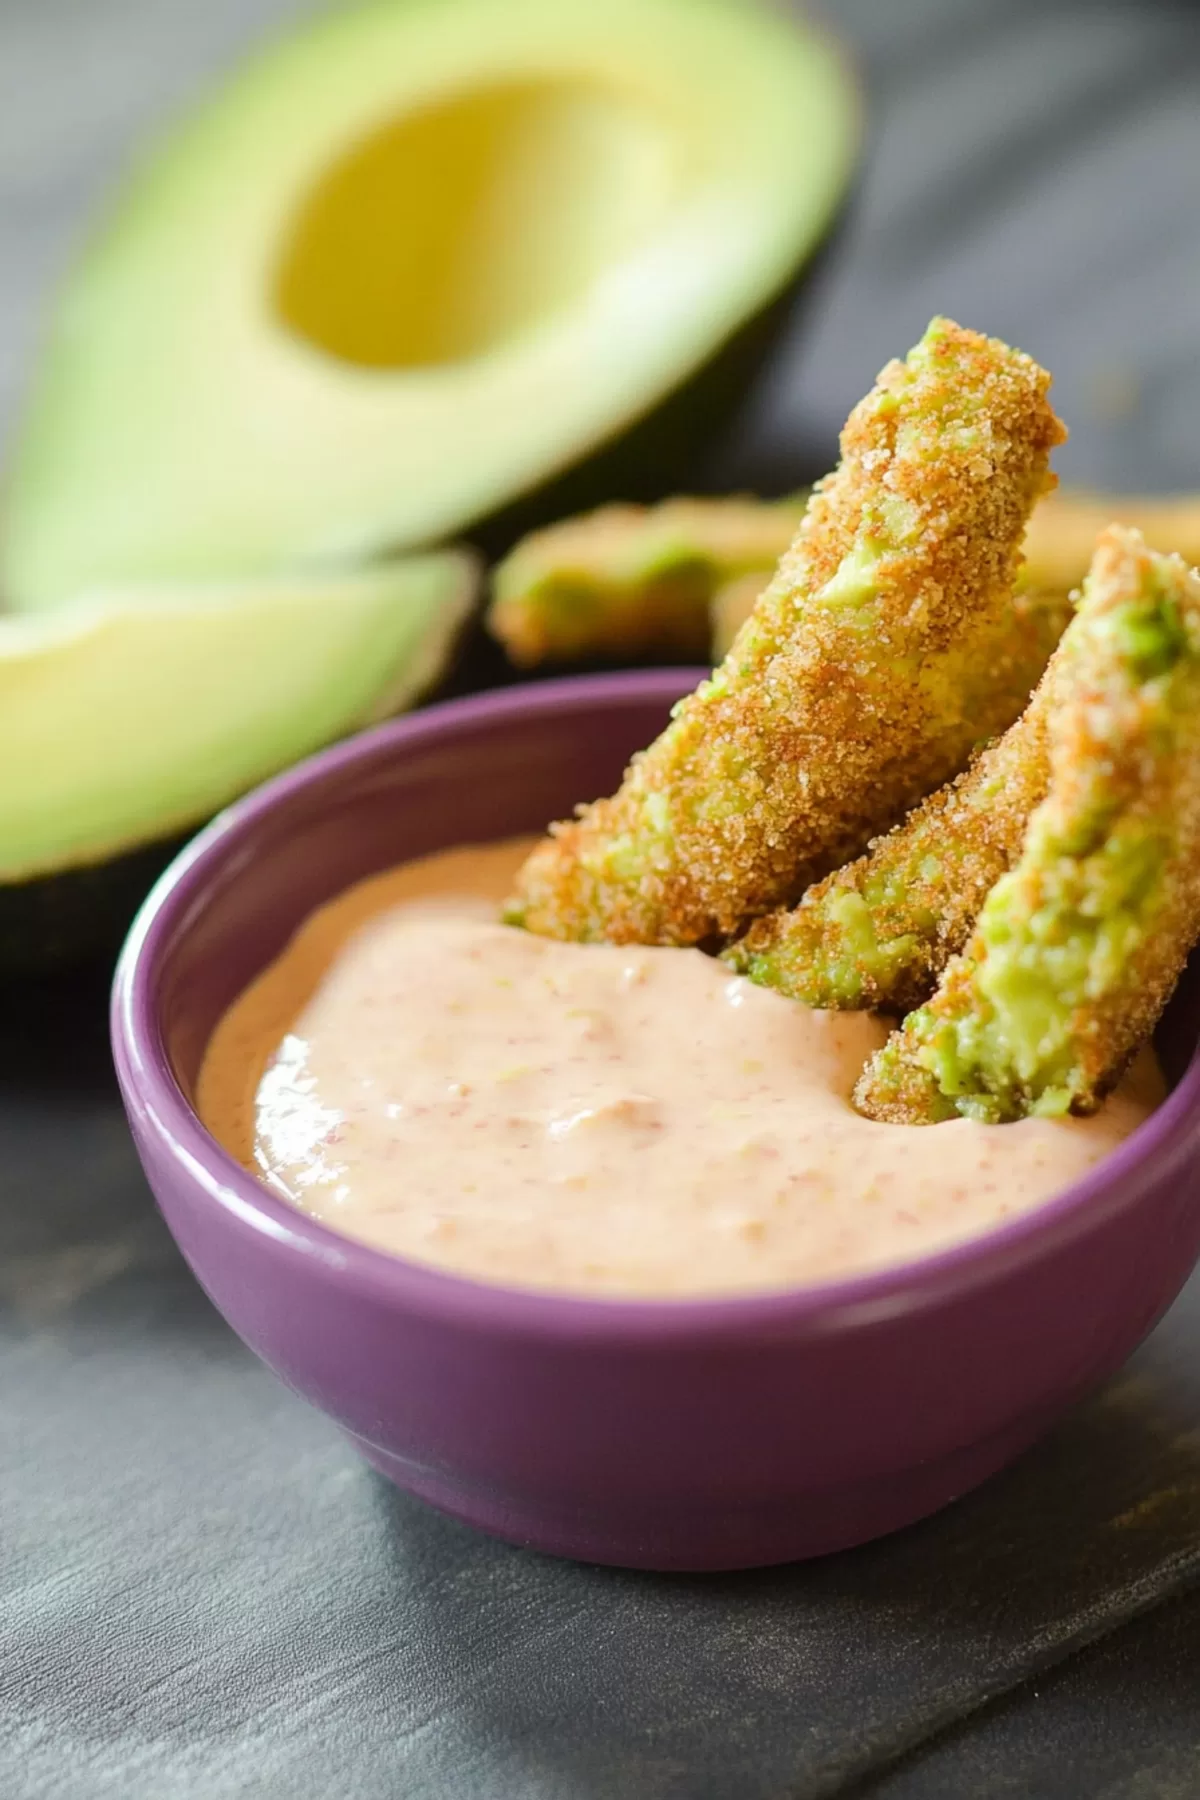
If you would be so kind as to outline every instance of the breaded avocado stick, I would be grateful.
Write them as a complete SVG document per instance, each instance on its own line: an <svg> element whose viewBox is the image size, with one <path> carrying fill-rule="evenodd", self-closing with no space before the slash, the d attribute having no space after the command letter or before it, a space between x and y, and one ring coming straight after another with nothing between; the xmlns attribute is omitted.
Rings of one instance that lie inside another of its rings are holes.
<svg viewBox="0 0 1200 1800"><path fill-rule="evenodd" d="M1049 487L1048 452L1065 435L1047 400L1049 377L1028 357L946 321L936 319L907 361L890 363L842 432L842 464L815 490L795 541L715 675L679 705L662 737L634 760L618 793L559 825L525 862L507 918L557 938L685 945L736 934L750 920L795 898L809 882L861 850L870 838L961 767L981 733L967 678L1003 623L1018 565L1020 542L1032 504Z"/></svg>
<svg viewBox="0 0 1200 1800"><path fill-rule="evenodd" d="M1030 811L1044 798L1049 776L1046 723L1053 672L1064 654L1065 642L1052 660L1027 707L1005 733L981 753L966 772L922 801L901 825L874 841L867 853L809 889L795 908L760 919L723 956L740 972L814 1008L905 1011L927 998L948 959L964 947L987 892L1019 852ZM1016 597L1013 652L1019 668L1028 671L1036 657L1044 665L1071 611L1069 602L1043 596ZM1016 632L1024 612L1025 634Z"/></svg>
<svg viewBox="0 0 1200 1800"><path fill-rule="evenodd" d="M710 652L710 607L717 590L750 572L763 588L799 526L807 499L807 494L769 503L742 496L709 499L673 498L655 506L611 505L526 536L496 568L486 625L515 665L528 668L547 661L662 655L706 659Z"/></svg>
<svg viewBox="0 0 1200 1800"><path fill-rule="evenodd" d="M1073 610L1072 596L1067 593L1035 591L1020 586L971 668L964 671L965 699L977 722L976 742L983 744L1007 729L1024 708L1041 677ZM765 583L759 575L751 575L729 584L715 595L712 606L714 650L717 660L727 653L738 631L749 615Z"/></svg>
<svg viewBox="0 0 1200 1800"><path fill-rule="evenodd" d="M855 1092L856 1104L872 1119L921 1124L959 1114L989 1121L1094 1110L1151 1031L1200 930L1200 582L1179 558L1150 553L1138 533L1113 527L1100 538L1077 619L1064 641L1062 666L1049 715L1050 783L1046 798L1031 816L1018 862L991 888L965 952L951 961L929 1004L911 1015L866 1068Z"/></svg>

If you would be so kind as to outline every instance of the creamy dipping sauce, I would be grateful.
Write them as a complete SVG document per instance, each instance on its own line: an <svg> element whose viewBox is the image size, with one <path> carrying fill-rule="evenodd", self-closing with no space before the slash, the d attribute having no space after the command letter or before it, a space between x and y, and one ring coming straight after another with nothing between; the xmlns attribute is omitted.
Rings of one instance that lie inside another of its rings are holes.
<svg viewBox="0 0 1200 1800"><path fill-rule="evenodd" d="M555 943L494 922L526 842L452 851L363 882L315 914L217 1027L200 1076L197 1107L213 1134L273 1190L341 1233L417 1260L503 1284L615 1295L678 1296L788 1287L908 1260L983 1231L1030 1209L1090 1169L1152 1111L1164 1088L1149 1053L1096 1117L986 1126L963 1120L919 1128L871 1123L854 1112L848 1097L865 1060L886 1038L886 1025L864 1013L818 1013L754 985L697 951Z"/></svg>

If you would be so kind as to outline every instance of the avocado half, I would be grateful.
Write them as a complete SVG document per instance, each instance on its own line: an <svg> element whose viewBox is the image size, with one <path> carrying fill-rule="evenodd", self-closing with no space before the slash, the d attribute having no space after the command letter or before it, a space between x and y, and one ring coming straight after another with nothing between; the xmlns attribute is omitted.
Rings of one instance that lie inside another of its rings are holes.
<svg viewBox="0 0 1200 1800"><path fill-rule="evenodd" d="M403 708L440 675L453 640L470 610L478 580L473 557L463 551L440 551L339 575L315 574L175 587L171 592L127 587L74 603L47 617L0 616L0 968L31 971L111 945L173 847L172 840L251 786L322 745Z"/></svg>
<svg viewBox="0 0 1200 1800"><path fill-rule="evenodd" d="M858 94L839 53L819 32L747 0L380 0L333 11L252 60L135 175L68 285L55 315L10 474L0 547L0 587L10 608L40 611L100 585L328 568L441 539L498 515L535 490L545 501L520 523L617 494L636 495L651 468L658 492L669 491L705 436L703 411L679 403L706 373L708 425L737 402L764 330L836 218L858 150ZM607 491L592 494L585 471L593 459Z"/></svg>

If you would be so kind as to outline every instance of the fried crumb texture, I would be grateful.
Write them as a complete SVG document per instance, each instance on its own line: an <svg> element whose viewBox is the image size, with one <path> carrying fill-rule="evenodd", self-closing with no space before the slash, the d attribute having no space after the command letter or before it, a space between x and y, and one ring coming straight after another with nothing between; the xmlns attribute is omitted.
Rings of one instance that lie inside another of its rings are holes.
<svg viewBox="0 0 1200 1800"><path fill-rule="evenodd" d="M1156 1023L1200 931L1200 581L1179 557L1154 554L1137 532L1112 526L1099 540L1076 618L1064 636L1048 721L1049 779L1047 794L1030 816L1019 858L988 892L965 950L950 961L929 1003L911 1014L870 1062L856 1088L856 1104L869 1118L919 1125L961 1115L989 1122L1095 1111Z"/></svg>
<svg viewBox="0 0 1200 1800"><path fill-rule="evenodd" d="M762 914L796 901L806 886L864 849L870 839L963 767L979 740L1012 721L1030 691L1018 694L1002 724L980 718L980 674L1005 638L1027 521L1035 502L1054 485L1047 458L1066 435L1048 400L1049 376L1029 356L938 318L906 360L890 362L843 429L840 467L814 491L797 535L718 670L677 708L663 736L633 760L619 792L557 825L524 865L505 917L531 930L562 939L690 945L733 937Z"/></svg>
<svg viewBox="0 0 1200 1800"><path fill-rule="evenodd" d="M950 957L963 949L987 892L1018 854L1031 810L1044 796L1049 777L1047 719L1060 651L1048 665L1026 709L1000 737L977 755L967 771L926 798L891 832L875 840L865 854L808 889L795 909L776 911L757 922L722 955L739 973L815 1008L905 1012L927 998ZM1035 675L1064 629L1071 607L1066 599L1030 597L1032 618L1022 627L1018 596L1010 646L1023 682Z"/></svg>

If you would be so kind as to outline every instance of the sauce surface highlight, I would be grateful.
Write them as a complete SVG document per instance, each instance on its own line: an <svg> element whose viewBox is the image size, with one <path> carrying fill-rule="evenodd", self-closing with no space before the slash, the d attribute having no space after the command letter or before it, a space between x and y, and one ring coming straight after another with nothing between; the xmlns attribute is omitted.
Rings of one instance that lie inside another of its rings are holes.
<svg viewBox="0 0 1200 1800"><path fill-rule="evenodd" d="M361 883L312 916L277 961L235 1003L214 1034L199 1080L198 1111L215 1136L270 1188L339 1232L416 1260L507 1285L599 1294L677 1297L791 1287L905 1261L974 1235L1035 1206L1097 1163L1153 1109L1164 1089L1149 1054L1096 1117L986 1126L963 1120L921 1128L875 1124L854 1113L848 1097L865 1060L886 1038L886 1025L865 1013L817 1013L754 985L697 951L555 943L494 922L527 842L454 850Z"/></svg>

